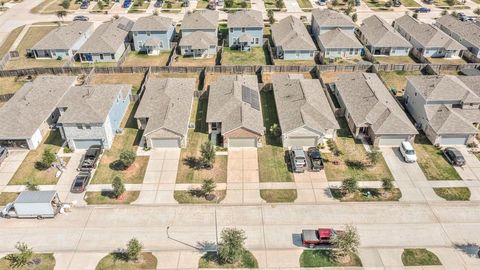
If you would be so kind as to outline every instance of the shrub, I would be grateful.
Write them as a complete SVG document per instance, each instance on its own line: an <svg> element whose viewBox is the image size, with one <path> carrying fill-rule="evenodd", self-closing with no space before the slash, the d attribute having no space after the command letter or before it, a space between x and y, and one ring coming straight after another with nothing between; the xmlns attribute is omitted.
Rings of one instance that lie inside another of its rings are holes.
<svg viewBox="0 0 480 270"><path fill-rule="evenodd" d="M388 191L391 191L394 187L393 180L389 178L382 178L382 188Z"/></svg>
<svg viewBox="0 0 480 270"><path fill-rule="evenodd" d="M347 225L344 233L340 234L336 234L332 239L332 243L335 248L334 250L336 258L343 258L347 256L352 253L355 254L358 252L358 247L360 243L360 239L356 227L351 225Z"/></svg>
<svg viewBox="0 0 480 270"><path fill-rule="evenodd" d="M352 21L355 22L358 20L358 16L357 13L353 13L352 16Z"/></svg>
<svg viewBox="0 0 480 270"><path fill-rule="evenodd" d="M414 13L413 13L412 17L416 19L418 19L418 13L416 12Z"/></svg>
<svg viewBox="0 0 480 270"><path fill-rule="evenodd" d="M241 8L247 8L247 6L248 6L246 1L242 1L240 4Z"/></svg>
<svg viewBox="0 0 480 270"><path fill-rule="evenodd" d="M353 193L357 191L359 189L357 180L353 178L346 178L346 179L342 181L341 189L343 193Z"/></svg>
<svg viewBox="0 0 480 270"><path fill-rule="evenodd" d="M36 163L36 168L40 170L45 170L52 166L52 164L56 161L56 157L54 153L49 149L45 149L42 155L42 159Z"/></svg>
<svg viewBox="0 0 480 270"><path fill-rule="evenodd" d="M229 8L233 6L234 1L232 0L226 0L224 1L225 7Z"/></svg>
<svg viewBox="0 0 480 270"><path fill-rule="evenodd" d="M121 152L119 159L122 165L126 168L130 167L134 162L136 158L136 154L134 152L127 150Z"/></svg>
<svg viewBox="0 0 480 270"><path fill-rule="evenodd" d="M457 1L455 0L446 0L445 2L448 4L446 5L453 6L457 4Z"/></svg>
<svg viewBox="0 0 480 270"><path fill-rule="evenodd" d="M211 178L209 179L205 179L202 184L201 189L202 194L206 196L210 195L215 189L216 188L216 184Z"/></svg>
<svg viewBox="0 0 480 270"><path fill-rule="evenodd" d="M332 0L332 5L334 6L338 6L339 4L338 0Z"/></svg>
<svg viewBox="0 0 480 270"><path fill-rule="evenodd" d="M143 244L136 239L137 238L133 238L127 243L126 256L127 260L132 261L137 261L141 252L143 248Z"/></svg>
<svg viewBox="0 0 480 270"><path fill-rule="evenodd" d="M277 8L281 9L284 5L284 1L282 0L276 0L275 5Z"/></svg>
<svg viewBox="0 0 480 270"><path fill-rule="evenodd" d="M327 141L327 145L332 153L336 156L339 156L343 154L339 148L338 147L335 141L331 139L328 139Z"/></svg>
<svg viewBox="0 0 480 270"><path fill-rule="evenodd" d="M73 153L74 151L74 150L67 146L65 146L63 150L64 153Z"/></svg>
<svg viewBox="0 0 480 270"><path fill-rule="evenodd" d="M246 238L245 233L243 230L232 228L224 228L221 233L221 242L219 245L219 258L222 262L232 264L238 262L242 256L245 250L244 245Z"/></svg>
<svg viewBox="0 0 480 270"><path fill-rule="evenodd" d="M69 9L70 5L70 0L63 0L62 4L61 4L64 9Z"/></svg>
<svg viewBox="0 0 480 270"><path fill-rule="evenodd" d="M213 167L213 165L215 161L215 149L213 145L209 140L201 145L201 158L202 162L205 167L209 168Z"/></svg>
<svg viewBox="0 0 480 270"><path fill-rule="evenodd" d="M473 14L480 15L480 8L476 8L473 12L475 13Z"/></svg>
<svg viewBox="0 0 480 270"><path fill-rule="evenodd" d="M352 169L359 170L364 170L366 168L366 164L362 161L356 160L351 160L349 159L345 161L346 166L347 166Z"/></svg>
<svg viewBox="0 0 480 270"><path fill-rule="evenodd" d="M273 123L269 130L270 134L271 134L276 137L279 137L281 134L281 130L278 124L274 123L274 125Z"/></svg>
<svg viewBox="0 0 480 270"><path fill-rule="evenodd" d="M15 249L17 249L18 253L9 254L4 258L8 261L11 268L20 268L25 266L29 263L32 258L34 254L32 249L30 248L24 243L17 242L16 246L15 244Z"/></svg>
<svg viewBox="0 0 480 270"><path fill-rule="evenodd" d="M25 186L27 187L25 188L29 191L38 191L39 189L38 184L28 181Z"/></svg>
<svg viewBox="0 0 480 270"><path fill-rule="evenodd" d="M116 176L113 180L112 185L112 192L114 197L117 198L121 196L125 191L126 190L122 180L120 177Z"/></svg>
<svg viewBox="0 0 480 270"><path fill-rule="evenodd" d="M372 151L367 153L367 158L370 163L372 166L377 164L381 157L381 152L377 149L373 149Z"/></svg>
<svg viewBox="0 0 480 270"><path fill-rule="evenodd" d="M390 8L392 6L392 2L390 1L386 1L385 3L385 7Z"/></svg>
<svg viewBox="0 0 480 270"><path fill-rule="evenodd" d="M274 13L274 11L272 10L268 10L267 15L268 15L269 23L272 24L275 22Z"/></svg>

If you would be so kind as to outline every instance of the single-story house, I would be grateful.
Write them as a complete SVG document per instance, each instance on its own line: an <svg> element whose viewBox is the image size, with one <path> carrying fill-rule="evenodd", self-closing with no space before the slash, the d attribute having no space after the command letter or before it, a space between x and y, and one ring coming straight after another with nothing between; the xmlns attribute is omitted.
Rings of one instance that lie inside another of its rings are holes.
<svg viewBox="0 0 480 270"><path fill-rule="evenodd" d="M183 148L187 146L187 137L193 103L195 87L195 78L150 78L147 82L145 91L135 114L139 129L143 130L143 138L145 146L153 148Z"/></svg>
<svg viewBox="0 0 480 270"><path fill-rule="evenodd" d="M207 10L197 10L190 13L186 13L181 24L181 37L179 45L181 55L203 58L211 57L215 55L217 50L217 46L218 22L219 14L217 11Z"/></svg>
<svg viewBox="0 0 480 270"><path fill-rule="evenodd" d="M153 15L152 16L142 17L137 20L131 29L133 40L134 50L140 52L144 52L150 55L157 55L162 52L171 50L171 42L175 36L175 26L171 18Z"/></svg>
<svg viewBox="0 0 480 270"><path fill-rule="evenodd" d="M407 77L407 87L404 95L405 105L407 109L415 120L418 126L423 130L430 141L435 145L462 145L470 143L475 135L477 134L480 121L480 87L477 76L454 76L450 75L438 76L435 75L431 76L417 76Z"/></svg>
<svg viewBox="0 0 480 270"><path fill-rule="evenodd" d="M430 24L423 23L408 15L404 15L394 21L394 28L406 39L413 45L413 49L424 57L441 58L457 58L461 56L461 52L466 49L465 47L451 37L446 34L435 26Z"/></svg>
<svg viewBox="0 0 480 270"><path fill-rule="evenodd" d="M326 142L326 140L335 138L336 132L339 127L321 84L319 80L311 79L305 79L302 74L274 74L272 77L273 90L276 108L282 135L281 135L283 146L288 147L298 146L303 147L316 146L319 144Z"/></svg>
<svg viewBox="0 0 480 270"><path fill-rule="evenodd" d="M372 15L364 20L358 32L360 40L373 55L402 56L408 56L412 45L389 24L384 20L376 15Z"/></svg>
<svg viewBox="0 0 480 270"><path fill-rule="evenodd" d="M317 49L303 22L299 19L293 16L289 16L272 25L271 29L274 46L274 51L277 56L278 57L285 60L313 60Z"/></svg>
<svg viewBox="0 0 480 270"><path fill-rule="evenodd" d="M242 49L246 47L263 47L263 30L264 24L263 19L262 12L257 10L241 10L236 12L228 14L228 21L227 21L229 41L229 47L239 48Z"/></svg>
<svg viewBox="0 0 480 270"><path fill-rule="evenodd" d="M360 57L363 53L363 46L357 39L353 33L344 31L344 30L338 28L319 35L319 45L322 57L332 59L339 58Z"/></svg>
<svg viewBox="0 0 480 270"><path fill-rule="evenodd" d="M76 76L39 76L32 82L27 83L20 88L11 99L0 108L0 146L17 147L29 149L36 149L43 140L45 135L51 127L54 127L60 115L57 109L57 105L63 97L76 82Z"/></svg>
<svg viewBox="0 0 480 270"><path fill-rule="evenodd" d="M28 51L31 56L37 59L72 59L79 49L86 41L90 37L94 30L94 25L92 22L78 21L74 21L74 22L60 26L52 30L27 51Z"/></svg>
<svg viewBox="0 0 480 270"><path fill-rule="evenodd" d="M376 74L368 73L350 73L338 75L334 83L331 84L331 88L344 112L347 123L354 137L359 137L363 136L370 139L373 146L398 146L403 141L413 141L417 131L393 96Z"/></svg>
<svg viewBox="0 0 480 270"><path fill-rule="evenodd" d="M87 149L91 146L98 145L106 149L111 148L115 136L119 131L121 123L130 103L131 85L121 84L101 84L97 85L87 85L72 87L59 103L57 106L60 116L57 122L61 135L71 149Z"/></svg>
<svg viewBox="0 0 480 270"><path fill-rule="evenodd" d="M478 58L480 58L480 25L474 22L470 21L461 21L455 17L451 15L446 15L441 17L436 20L435 25L443 31L448 35L464 46L474 55Z"/></svg>
<svg viewBox="0 0 480 270"><path fill-rule="evenodd" d="M117 62L125 52L127 47L126 43L130 41L130 31L135 23L124 16L119 18L111 20L100 25L91 36L80 48L78 52L80 61L92 63L97 62Z"/></svg>
<svg viewBox="0 0 480 270"><path fill-rule="evenodd" d="M229 76L223 76L211 83L209 90L208 107L206 121L208 125L208 130L212 140L215 144L220 135L223 140L224 147L255 147L259 146L261 137L264 135L265 129L263 125L263 121L257 77L254 75L231 75Z"/></svg>

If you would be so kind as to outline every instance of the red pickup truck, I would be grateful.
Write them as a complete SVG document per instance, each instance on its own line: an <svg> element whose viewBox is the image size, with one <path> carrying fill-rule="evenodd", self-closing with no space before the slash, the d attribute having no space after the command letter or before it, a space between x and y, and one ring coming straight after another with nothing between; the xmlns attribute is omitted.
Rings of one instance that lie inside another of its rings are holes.
<svg viewBox="0 0 480 270"><path fill-rule="evenodd" d="M341 233L341 231L337 231L331 228L320 228L317 230L302 230L302 235L301 233L302 241L303 245L306 247L312 248L318 245L330 245L331 243L331 239L336 235L340 233Z"/></svg>

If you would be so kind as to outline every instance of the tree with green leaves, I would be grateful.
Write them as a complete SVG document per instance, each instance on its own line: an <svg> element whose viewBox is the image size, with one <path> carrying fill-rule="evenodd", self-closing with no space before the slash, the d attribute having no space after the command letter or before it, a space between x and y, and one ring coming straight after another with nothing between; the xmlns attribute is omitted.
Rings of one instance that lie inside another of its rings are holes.
<svg viewBox="0 0 480 270"><path fill-rule="evenodd" d="M208 179L204 179L201 186L201 191L204 196L208 196L214 192L216 188L216 184L214 180L210 178Z"/></svg>
<svg viewBox="0 0 480 270"><path fill-rule="evenodd" d="M224 1L225 7L229 8L233 6L234 1L232 0L226 0Z"/></svg>
<svg viewBox="0 0 480 270"><path fill-rule="evenodd" d="M351 225L347 225L345 229L342 233L339 233L334 236L331 241L334 248L334 253L337 259L341 261L346 258L351 254L356 254L358 251L358 247L360 244L360 239L356 227Z"/></svg>
<svg viewBox="0 0 480 270"><path fill-rule="evenodd" d="M219 255L219 259L224 263L232 264L238 262L241 258L245 250L244 246L246 238L244 230L233 228L224 228L221 233L221 241L218 248Z"/></svg>
<svg viewBox="0 0 480 270"><path fill-rule="evenodd" d="M352 16L352 21L355 22L358 20L358 16L357 13L353 13Z"/></svg>
<svg viewBox="0 0 480 270"><path fill-rule="evenodd" d="M29 191L38 191L39 189L38 184L34 183L30 181L28 181L25 186L27 187L25 188Z"/></svg>
<svg viewBox="0 0 480 270"><path fill-rule="evenodd" d="M130 261L137 261L141 253L143 248L143 244L138 240L135 238L131 238L127 244L126 255L127 260Z"/></svg>
<svg viewBox="0 0 480 270"><path fill-rule="evenodd" d="M34 254L32 249L28 247L25 243L21 242L17 242L16 246L15 244L15 249L17 249L17 253L8 254L5 258L9 263L10 267L14 269L16 268L20 268L25 266L29 263L32 258Z"/></svg>
<svg viewBox="0 0 480 270"><path fill-rule="evenodd" d="M457 4L457 1L455 0L446 0L444 1L448 4L446 5L453 6Z"/></svg>
<svg viewBox="0 0 480 270"><path fill-rule="evenodd" d="M367 158L369 162L373 167L375 165L380 161L381 157L381 152L377 149L372 149L371 151L367 153Z"/></svg>
<svg viewBox="0 0 480 270"><path fill-rule="evenodd" d="M282 0L276 0L275 3L276 7L280 9L284 7L284 1Z"/></svg>
<svg viewBox="0 0 480 270"><path fill-rule="evenodd" d="M412 16L413 18L418 19L418 12L414 12Z"/></svg>
<svg viewBox="0 0 480 270"><path fill-rule="evenodd" d="M267 11L268 19L270 24L271 24L275 23L274 12L274 11L270 9L270 10Z"/></svg>
<svg viewBox="0 0 480 270"><path fill-rule="evenodd" d="M55 154L50 150L52 149L48 148L44 150L41 161L38 162L40 166L38 166L42 169L46 169L52 166L53 163L57 160Z"/></svg>
<svg viewBox="0 0 480 270"><path fill-rule="evenodd" d="M480 15L480 8L476 8L473 12L475 13L473 14Z"/></svg>
<svg viewBox="0 0 480 270"><path fill-rule="evenodd" d="M202 163L205 167L209 168L213 167L213 165L215 161L215 149L213 144L209 141L206 142L201 145L200 153L201 151L201 159Z"/></svg>
<svg viewBox="0 0 480 270"><path fill-rule="evenodd" d="M281 135L281 131L280 126L276 123L275 123L271 125L269 129L270 134L271 134L275 137L279 137Z"/></svg>
<svg viewBox="0 0 480 270"><path fill-rule="evenodd" d="M62 5L63 8L67 10L69 9L70 5L70 0L63 0L61 5Z"/></svg>
<svg viewBox="0 0 480 270"><path fill-rule="evenodd" d="M351 177L343 180L341 186L341 191L346 194L353 193L357 191L358 191L359 187L358 186L358 182L355 178Z"/></svg>
<svg viewBox="0 0 480 270"><path fill-rule="evenodd" d="M63 21L64 17L67 15L67 11L65 10L60 10L56 12L57 17Z"/></svg>
<svg viewBox="0 0 480 270"><path fill-rule="evenodd" d="M126 190L122 180L119 176L117 176L113 179L112 186L112 192L115 198L117 198L121 196Z"/></svg>
<svg viewBox="0 0 480 270"><path fill-rule="evenodd" d="M134 163L136 158L136 154L132 151L128 150L125 150L120 153L119 159L124 168L128 168L129 167Z"/></svg>

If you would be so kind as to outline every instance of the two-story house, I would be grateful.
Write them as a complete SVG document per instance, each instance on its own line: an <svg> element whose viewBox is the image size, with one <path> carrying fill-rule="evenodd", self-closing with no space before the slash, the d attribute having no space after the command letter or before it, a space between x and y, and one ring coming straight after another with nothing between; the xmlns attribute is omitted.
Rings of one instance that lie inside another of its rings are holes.
<svg viewBox="0 0 480 270"><path fill-rule="evenodd" d="M438 76L417 76L407 77L407 84L404 96L405 106L415 120L417 125L422 129L429 140L435 145L462 145L470 143L475 135L477 134L480 121L480 86L478 82L478 76L454 76L450 75Z"/></svg>
<svg viewBox="0 0 480 270"><path fill-rule="evenodd" d="M472 53L475 57L480 58L480 25L474 22L470 21L461 21L455 17L451 15L446 15L437 19L435 25L451 37L464 46Z"/></svg>
<svg viewBox="0 0 480 270"><path fill-rule="evenodd" d="M181 24L181 37L179 45L181 55L203 58L213 57L217 51L217 45L218 41L217 37L218 33L218 22L219 14L217 11L207 10L197 10L190 13L186 13Z"/></svg>
<svg viewBox="0 0 480 270"><path fill-rule="evenodd" d="M171 42L175 36L175 26L172 19L160 16L152 15L153 16L142 17L137 20L131 30L133 39L134 51L143 52L150 55L157 55L162 52L171 50Z"/></svg>
<svg viewBox="0 0 480 270"><path fill-rule="evenodd" d="M229 47L234 48L238 48L242 50L245 48L256 47L263 47L263 29L264 25L263 21L262 12L255 10L242 10L233 13L229 13L228 16L227 26L228 26Z"/></svg>
<svg viewBox="0 0 480 270"><path fill-rule="evenodd" d="M315 53L317 49L303 22L299 19L293 16L289 16L275 23L271 26L272 38L274 45L274 51L277 56L278 57L285 60L313 60L315 57Z"/></svg>

